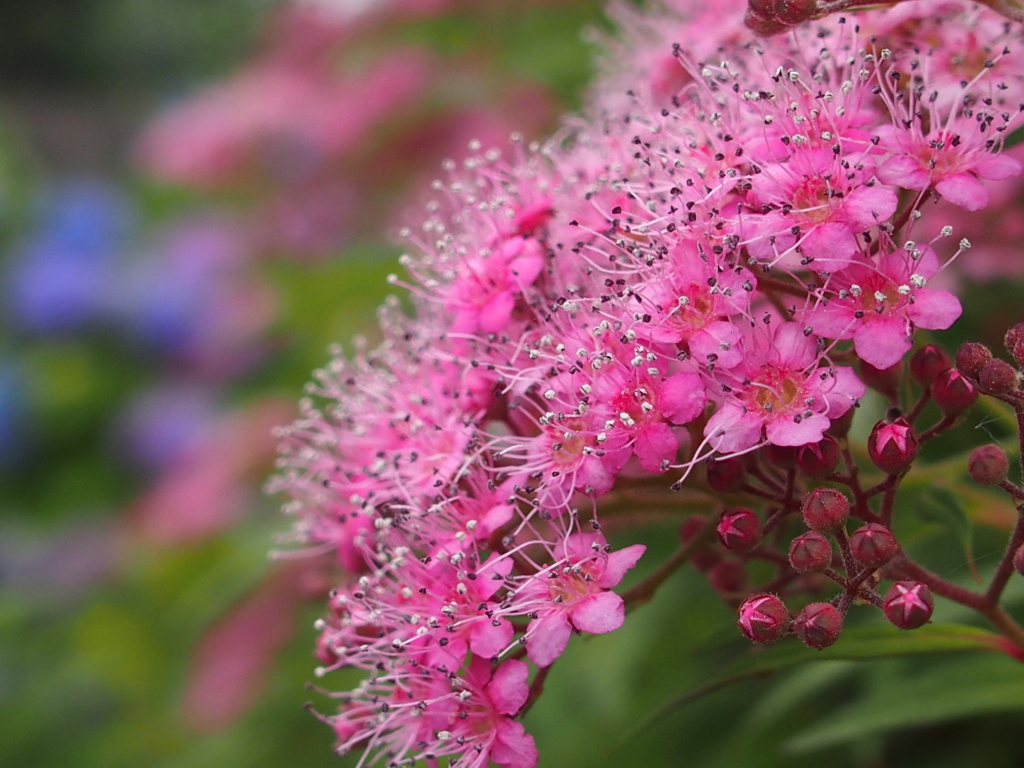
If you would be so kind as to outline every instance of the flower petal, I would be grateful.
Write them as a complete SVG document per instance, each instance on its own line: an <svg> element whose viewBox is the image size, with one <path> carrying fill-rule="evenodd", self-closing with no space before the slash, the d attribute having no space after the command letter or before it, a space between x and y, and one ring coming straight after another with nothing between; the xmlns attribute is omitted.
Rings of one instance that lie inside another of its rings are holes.
<svg viewBox="0 0 1024 768"><path fill-rule="evenodd" d="M603 591L589 596L575 605L570 614L573 625L579 630L595 634L603 634L619 628L625 620L624 602L621 597L614 592Z"/></svg>

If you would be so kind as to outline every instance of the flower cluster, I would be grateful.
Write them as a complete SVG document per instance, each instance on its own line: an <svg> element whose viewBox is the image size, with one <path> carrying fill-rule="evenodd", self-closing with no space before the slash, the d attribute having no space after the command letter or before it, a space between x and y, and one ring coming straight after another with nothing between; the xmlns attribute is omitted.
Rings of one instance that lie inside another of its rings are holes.
<svg viewBox="0 0 1024 768"><path fill-rule="evenodd" d="M339 750L363 749L391 765L451 757L452 765L532 768L538 758L533 741L517 721L542 688L545 671L561 655L573 633L604 633L619 628L629 602L645 593L612 591L644 553L639 544L612 549L602 532L602 520L628 514L635 497L670 489L708 462L707 484L720 493L748 492L771 503L761 516L747 508L720 510L707 523L683 526L684 547L699 548L716 525L721 546L705 547L703 569L738 606L745 592L743 558L765 556L761 540L770 531L803 521L774 582L740 607L740 628L756 642L793 632L814 648L835 641L845 613L855 601L876 604L895 624L911 629L930 615L928 588L908 576L882 599L874 572L898 552L889 527L889 493L914 457L918 411L876 427L867 453L888 478L878 489L861 490L855 466L838 476L850 417L873 373L880 380L913 348L915 329L947 329L961 313L952 293L932 285L942 267L971 247L948 227L923 242L914 239L931 202L941 198L971 212L988 204L986 183L1020 174L1021 163L1003 153L1004 139L1022 121L1024 71L1017 65L1022 32L992 12L957 0L918 0L888 11L831 17L768 39L756 38L743 24L746 3L676 0L660 15L623 18L624 39L612 43L615 66L596 86L584 117L543 147L515 142L511 161L495 150L452 164L404 259L413 318L395 300L380 311L383 344L348 361L338 352L310 386L300 419L283 433L280 472L270 487L288 494L295 539L308 551L335 552L354 578L331 594L330 610L320 624L320 674L349 665L367 671L357 689L339 695L339 712L322 718L336 730ZM811 585L822 572L845 590L834 602L810 603L793 620L774 591ZM937 402L947 393L977 395L971 380L929 382ZM854 501L833 488L811 486L824 477L851 485ZM845 575L832 568L835 537ZM867 524L847 536L850 515ZM867 501L885 494L880 512Z"/></svg>

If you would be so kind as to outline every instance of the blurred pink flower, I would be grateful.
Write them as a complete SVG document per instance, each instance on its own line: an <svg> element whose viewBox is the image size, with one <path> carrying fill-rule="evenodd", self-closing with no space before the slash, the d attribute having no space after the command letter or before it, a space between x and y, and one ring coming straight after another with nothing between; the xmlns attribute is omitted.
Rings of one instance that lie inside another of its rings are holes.
<svg viewBox="0 0 1024 768"><path fill-rule="evenodd" d="M275 441L271 434L272 428L295 415L291 404L275 399L264 399L239 412L226 416L211 426L172 461L157 482L134 503L128 512L131 525L143 538L163 544L179 544L193 542L214 535L232 525L245 514L252 492L252 479L260 477L273 458Z"/></svg>

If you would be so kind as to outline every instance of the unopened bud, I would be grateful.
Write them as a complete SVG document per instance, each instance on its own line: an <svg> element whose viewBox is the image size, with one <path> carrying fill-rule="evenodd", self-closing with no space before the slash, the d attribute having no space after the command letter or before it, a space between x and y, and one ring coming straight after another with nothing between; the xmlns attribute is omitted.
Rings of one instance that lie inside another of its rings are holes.
<svg viewBox="0 0 1024 768"><path fill-rule="evenodd" d="M895 399L898 393L903 377L903 364L902 360L891 366L884 369L877 368L862 360L859 367L859 375L862 381L869 387L876 390L890 400Z"/></svg>
<svg viewBox="0 0 1024 768"><path fill-rule="evenodd" d="M761 526L759 518L752 510L741 507L733 507L725 510L717 527L717 532L720 540L726 548L736 552L745 552L757 545L761 536Z"/></svg>
<svg viewBox="0 0 1024 768"><path fill-rule="evenodd" d="M746 484L746 472L741 459L737 457L731 457L726 459L710 460L706 466L707 481L710 488L715 491L722 493L736 493Z"/></svg>
<svg viewBox="0 0 1024 768"><path fill-rule="evenodd" d="M691 566L700 573L708 573L721 559L721 555L712 548L705 546L693 553L689 560ZM704 515L691 515L680 525L679 536L681 543L685 545L692 541L701 533L708 521Z"/></svg>
<svg viewBox="0 0 1024 768"><path fill-rule="evenodd" d="M1004 344L1007 350L1018 366L1024 366L1024 323L1018 323L1009 329L1004 336Z"/></svg>
<svg viewBox="0 0 1024 768"><path fill-rule="evenodd" d="M811 491L804 499L802 506L802 514L805 525L811 530L824 533L836 531L844 525L848 517L850 509L849 499L841 492L833 488L822 487Z"/></svg>
<svg viewBox="0 0 1024 768"><path fill-rule="evenodd" d="M927 586L918 582L905 581L895 583L887 592L883 601L883 611L887 620L899 628L907 630L916 629L929 621L933 611L933 601L931 593Z"/></svg>
<svg viewBox="0 0 1024 768"><path fill-rule="evenodd" d="M1011 20L1019 22L1024 21L1024 2L1021 0L980 0L982 4L986 5Z"/></svg>
<svg viewBox="0 0 1024 768"><path fill-rule="evenodd" d="M1018 574L1024 575L1024 545L1020 545L1016 550L1013 557L1013 565Z"/></svg>
<svg viewBox="0 0 1024 768"><path fill-rule="evenodd" d="M732 594L743 591L747 581L746 565L738 560L721 560L706 573L709 583L714 590L721 594Z"/></svg>
<svg viewBox="0 0 1024 768"><path fill-rule="evenodd" d="M890 560L895 554L898 548L897 542L891 531L878 523L869 523L855 530L850 536L850 549L853 556L859 563L869 568L878 568Z"/></svg>
<svg viewBox="0 0 1024 768"><path fill-rule="evenodd" d="M778 20L787 25L799 25L811 19L818 13L817 0L775 0L775 15Z"/></svg>
<svg viewBox="0 0 1024 768"><path fill-rule="evenodd" d="M762 643L772 642L782 636L787 631L789 623L789 616L785 604L775 595L762 594L752 596L743 601L739 608L737 623L744 635L753 642Z"/></svg>
<svg viewBox="0 0 1024 768"><path fill-rule="evenodd" d="M842 614L830 603L818 602L809 604L802 609L792 623L792 629L802 642L812 648L820 650L832 645L838 638L842 628L843 620Z"/></svg>
<svg viewBox="0 0 1024 768"><path fill-rule="evenodd" d="M984 345L976 342L969 342L962 345L956 353L956 368L971 378L978 379L984 366L993 359L991 351Z"/></svg>
<svg viewBox="0 0 1024 768"><path fill-rule="evenodd" d="M822 534L814 531L809 531L792 540L789 550L789 562L796 571L803 573L812 573L824 571L831 565L833 554L832 545L828 538Z"/></svg>
<svg viewBox="0 0 1024 768"><path fill-rule="evenodd" d="M996 485L1007 479L1009 463L1007 455L998 445L990 444L975 449L968 458L968 473L975 482L984 485Z"/></svg>
<svg viewBox="0 0 1024 768"><path fill-rule="evenodd" d="M792 469L797 465L798 447L788 446L779 446L770 444L763 449L768 461L774 465L782 469Z"/></svg>
<svg viewBox="0 0 1024 768"><path fill-rule="evenodd" d="M943 349L935 345L929 344L916 351L909 361L910 374L914 381L923 387L929 387L939 374L951 367L951 361L948 353Z"/></svg>
<svg viewBox="0 0 1024 768"><path fill-rule="evenodd" d="M955 368L948 368L940 373L931 385L931 396L943 415L954 418L959 416L965 412L976 402L978 395L977 387L962 373Z"/></svg>
<svg viewBox="0 0 1024 768"><path fill-rule="evenodd" d="M983 391L989 394L998 395L1006 394L1014 390L1017 385L1017 372L1010 364L998 359L993 359L983 367L979 376L979 382Z"/></svg>
<svg viewBox="0 0 1024 768"><path fill-rule="evenodd" d="M323 666L328 667L333 665L338 662L339 657L328 637L322 634L317 639L315 653L315 657Z"/></svg>
<svg viewBox="0 0 1024 768"><path fill-rule="evenodd" d="M797 465L802 472L812 478L823 479L833 474L841 458L839 445L833 437L825 436L821 441L799 447L797 458Z"/></svg>
<svg viewBox="0 0 1024 768"><path fill-rule="evenodd" d="M826 432L826 434L836 438L842 438L847 436L851 427L857 408L849 408L844 412L842 416L830 419L830 424Z"/></svg>
<svg viewBox="0 0 1024 768"><path fill-rule="evenodd" d="M752 9L748 9L745 15L744 22L745 26L758 36L767 37L776 35L786 31L789 27L775 19L758 14Z"/></svg>
<svg viewBox="0 0 1024 768"><path fill-rule="evenodd" d="M906 420L901 417L891 422L883 420L878 422L873 429L868 440L868 451L869 457L876 467L890 475L896 475L908 470L918 453L919 443L916 433Z"/></svg>

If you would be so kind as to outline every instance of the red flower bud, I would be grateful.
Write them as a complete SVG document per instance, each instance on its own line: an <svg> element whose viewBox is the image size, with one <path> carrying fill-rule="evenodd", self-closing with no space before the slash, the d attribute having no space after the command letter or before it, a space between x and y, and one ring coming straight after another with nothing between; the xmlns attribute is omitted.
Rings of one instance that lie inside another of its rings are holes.
<svg viewBox="0 0 1024 768"><path fill-rule="evenodd" d="M968 471L972 479L976 482L983 485L995 485L1007 479L1009 464L1007 454L997 445L991 444L974 449L968 460Z"/></svg>
<svg viewBox="0 0 1024 768"><path fill-rule="evenodd" d="M937 406L946 417L956 417L967 411L976 401L978 396L977 387L962 373L955 368L948 368L937 376L931 386L931 395Z"/></svg>
<svg viewBox="0 0 1024 768"><path fill-rule="evenodd" d="M772 36L786 31L789 27L773 18L763 16L756 12L752 9L748 9L744 18L744 25L758 36L767 37Z"/></svg>
<svg viewBox="0 0 1024 768"><path fill-rule="evenodd" d="M828 538L820 533L809 531L795 538L791 543L789 550L789 561L793 568L799 572L803 573L822 572L831 565L833 554L832 545Z"/></svg>
<svg viewBox="0 0 1024 768"><path fill-rule="evenodd" d="M910 360L910 374L914 381L924 387L929 387L939 374L950 368L952 364L948 353L940 347L929 344L916 351Z"/></svg>
<svg viewBox="0 0 1024 768"><path fill-rule="evenodd" d="M847 436L852 425L853 419L857 409L855 408L850 408L840 417L831 419L826 434L836 438L841 438Z"/></svg>
<svg viewBox="0 0 1024 768"><path fill-rule="evenodd" d="M710 488L715 491L722 493L731 493L738 492L746 482L746 472L741 459L735 457L713 460L707 463L706 467L707 481Z"/></svg>
<svg viewBox="0 0 1024 768"><path fill-rule="evenodd" d="M745 552L757 545L761 537L761 525L758 516L750 509L739 507L734 507L725 510L717 527L718 536L724 546L729 549L736 552Z"/></svg>
<svg viewBox="0 0 1024 768"><path fill-rule="evenodd" d="M833 437L825 436L822 440L816 443L805 445L800 447L797 454L797 465L802 472L812 478L823 479L833 474L841 457L839 445Z"/></svg>
<svg viewBox="0 0 1024 768"><path fill-rule="evenodd" d="M879 469L891 475L901 474L910 467L917 455L919 447L918 439L914 430L904 418L900 417L893 422L879 421L872 430L868 440L868 453L871 460Z"/></svg>
<svg viewBox="0 0 1024 768"><path fill-rule="evenodd" d="M788 25L798 25L813 18L818 13L817 0L776 0L775 7L775 15L778 20Z"/></svg>
<svg viewBox="0 0 1024 768"><path fill-rule="evenodd" d="M830 603L818 602L809 604L802 609L792 623L792 629L803 642L810 647L820 650L833 644L838 638L842 628L843 618L840 612Z"/></svg>
<svg viewBox="0 0 1024 768"><path fill-rule="evenodd" d="M762 643L772 642L782 636L787 630L789 623L789 616L785 604L777 596L765 594L751 596L743 602L739 607L737 624L745 636L753 642Z"/></svg>
<svg viewBox="0 0 1024 768"><path fill-rule="evenodd" d="M847 497L839 491L831 488L822 487L812 491L804 498L802 506L802 514L805 525L811 530L821 532L834 532L844 525L848 517L850 509L850 503Z"/></svg>
<svg viewBox="0 0 1024 768"><path fill-rule="evenodd" d="M721 594L731 594L743 591L747 580L746 566L738 560L721 560L708 571L707 576L709 583L715 591Z"/></svg>
<svg viewBox="0 0 1024 768"><path fill-rule="evenodd" d="M721 556L713 549L706 546L693 553L689 561L691 566L700 573L706 573L721 560ZM702 531L708 520L706 516L700 515L691 515L679 526L679 537L682 544L688 544Z"/></svg>
<svg viewBox="0 0 1024 768"><path fill-rule="evenodd" d="M1015 569L1019 574L1024 575L1024 545L1020 545L1015 552L1013 558L1013 565Z"/></svg>
<svg viewBox="0 0 1024 768"><path fill-rule="evenodd" d="M887 620L899 628L908 630L917 628L928 622L933 612L933 601L931 593L928 587L922 583L910 581L896 582L887 592L883 601L883 611Z"/></svg>
<svg viewBox="0 0 1024 768"><path fill-rule="evenodd" d="M315 657L323 666L328 667L333 665L339 660L339 656L333 646L326 634L322 634L317 639L315 651Z"/></svg>
<svg viewBox="0 0 1024 768"><path fill-rule="evenodd" d="M1015 361L1020 366L1024 366L1024 322L1015 325L1008 330L1004 337L1004 345Z"/></svg>
<svg viewBox="0 0 1024 768"><path fill-rule="evenodd" d="M877 568L889 561L896 553L898 546L895 538L890 530L877 523L869 523L855 530L850 537L850 547L853 557L861 564L870 568Z"/></svg>
<svg viewBox="0 0 1024 768"><path fill-rule="evenodd" d="M896 397L903 377L903 364L902 360L888 368L879 369L861 360L859 367L859 375L862 381L869 387L877 391L891 400Z"/></svg>
<svg viewBox="0 0 1024 768"><path fill-rule="evenodd" d="M768 461L779 468L786 469L794 468L797 464L798 448L791 446L779 446L770 444L763 449Z"/></svg>
<svg viewBox="0 0 1024 768"><path fill-rule="evenodd" d="M975 379L979 378L981 371L987 363L993 359L991 351L984 344L969 342L962 345L956 353L956 367L963 373Z"/></svg>
<svg viewBox="0 0 1024 768"><path fill-rule="evenodd" d="M1013 367L1004 361L994 359L984 366L979 377L979 382L983 391L989 394L998 395L1006 394L1014 390L1017 385L1017 373Z"/></svg>

